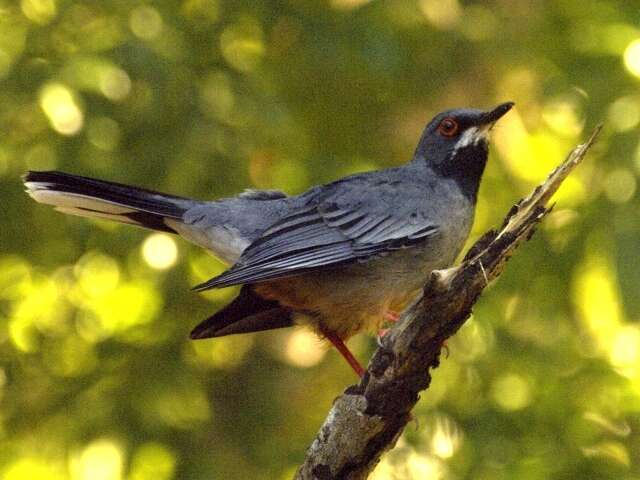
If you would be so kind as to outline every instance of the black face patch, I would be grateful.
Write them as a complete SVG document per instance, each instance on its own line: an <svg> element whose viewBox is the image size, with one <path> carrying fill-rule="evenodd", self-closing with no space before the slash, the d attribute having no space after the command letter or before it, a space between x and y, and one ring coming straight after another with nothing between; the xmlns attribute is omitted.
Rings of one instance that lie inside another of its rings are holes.
<svg viewBox="0 0 640 480"><path fill-rule="evenodd" d="M475 202L480 180L486 164L488 155L488 131L493 123L511 108L511 104L504 104L489 112L471 109L460 109L447 111L436 116L427 126L424 131L415 153L415 161L424 161L435 172L445 177L453 179L459 184L463 192L471 201Z"/></svg>
<svg viewBox="0 0 640 480"><path fill-rule="evenodd" d="M460 148L454 149L448 157L434 170L443 176L455 180L460 187L462 192L471 202L475 203L480 181L488 159L488 146L487 141L480 141Z"/></svg>

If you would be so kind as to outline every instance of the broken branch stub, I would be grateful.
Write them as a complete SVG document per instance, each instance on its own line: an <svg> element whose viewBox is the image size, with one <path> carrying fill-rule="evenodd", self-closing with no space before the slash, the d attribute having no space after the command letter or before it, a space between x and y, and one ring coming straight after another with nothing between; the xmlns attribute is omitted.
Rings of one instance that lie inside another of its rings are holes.
<svg viewBox="0 0 640 480"><path fill-rule="evenodd" d="M375 352L359 385L349 387L334 403L320 430L307 452L304 462L296 474L296 480L365 479L379 461L382 454L393 447L411 416L411 410L419 398L419 393L428 388L431 380L430 370L438 366L442 343L459 329L470 315L473 306L486 286L501 273L507 261L521 243L531 238L538 224L551 210L547 203L565 179L582 160L602 129L599 125L585 144L577 146L559 166L528 196L517 203L507 215L500 230L487 232L471 248L460 265L452 268L433 272L420 298L404 311L401 321L384 337L381 345Z"/></svg>

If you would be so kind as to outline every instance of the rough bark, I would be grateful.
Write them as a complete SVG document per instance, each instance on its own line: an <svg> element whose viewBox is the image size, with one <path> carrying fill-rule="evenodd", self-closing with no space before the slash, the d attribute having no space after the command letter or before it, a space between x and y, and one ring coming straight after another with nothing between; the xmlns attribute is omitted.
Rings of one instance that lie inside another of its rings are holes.
<svg viewBox="0 0 640 480"><path fill-rule="evenodd" d="M486 286L499 275L516 248L526 240L530 239L539 223L552 209L547 203L566 177L582 160L602 129L598 126L587 142L576 147L560 165L531 194L514 205L507 215L500 230L490 230L473 245L460 265L446 270L434 271L424 289L423 296L403 313L401 321L386 335L370 361L365 375L358 385L351 386L335 401L316 437L308 449L305 460L295 476L296 480L365 479L378 463L382 454L393 447L411 416L410 411L419 399L419 393L429 387L431 380L430 371L438 366L442 343L457 331L470 316L473 306Z"/></svg>

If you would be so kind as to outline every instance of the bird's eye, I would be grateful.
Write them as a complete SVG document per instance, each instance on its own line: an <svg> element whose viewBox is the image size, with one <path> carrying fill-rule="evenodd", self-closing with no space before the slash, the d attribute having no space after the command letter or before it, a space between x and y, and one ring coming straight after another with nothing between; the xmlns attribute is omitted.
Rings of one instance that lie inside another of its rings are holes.
<svg viewBox="0 0 640 480"><path fill-rule="evenodd" d="M458 133L459 129L459 125L457 121L452 118L448 117L441 121L438 127L438 132L442 135L446 137L452 137Z"/></svg>

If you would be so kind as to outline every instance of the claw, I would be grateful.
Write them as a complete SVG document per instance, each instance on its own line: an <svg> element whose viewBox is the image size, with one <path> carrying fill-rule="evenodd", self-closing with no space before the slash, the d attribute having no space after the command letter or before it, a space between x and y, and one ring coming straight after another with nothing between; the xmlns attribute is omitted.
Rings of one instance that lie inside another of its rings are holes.
<svg viewBox="0 0 640 480"><path fill-rule="evenodd" d="M376 337L376 342L379 347L383 347L383 340L384 338L388 333L390 329L386 328L384 329L380 329Z"/></svg>

